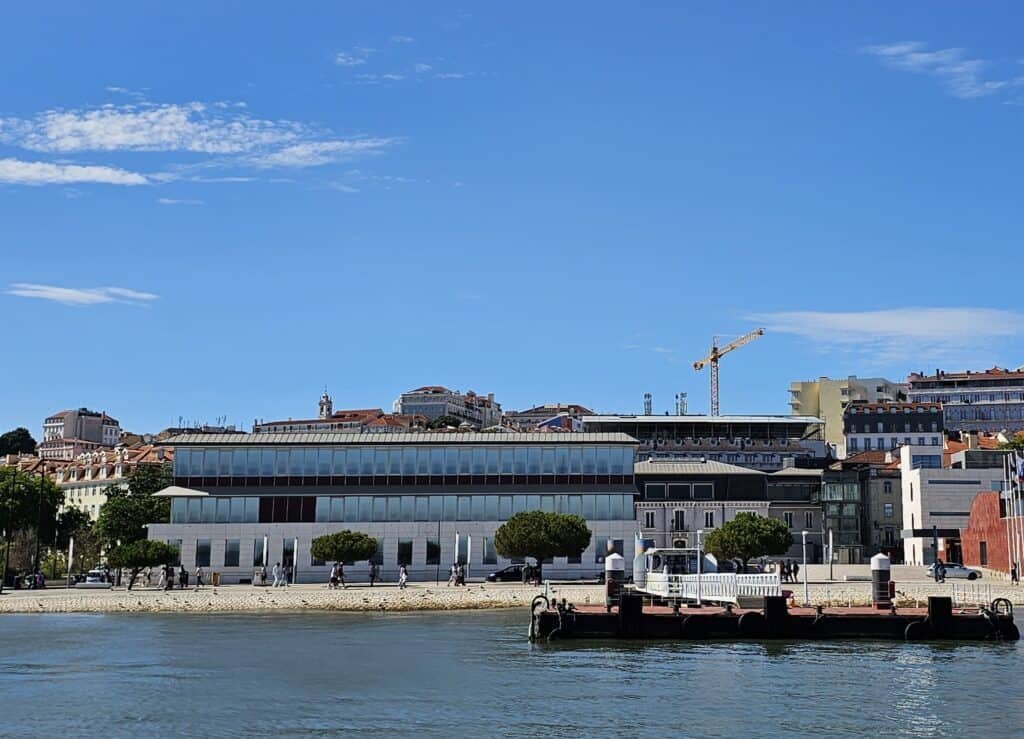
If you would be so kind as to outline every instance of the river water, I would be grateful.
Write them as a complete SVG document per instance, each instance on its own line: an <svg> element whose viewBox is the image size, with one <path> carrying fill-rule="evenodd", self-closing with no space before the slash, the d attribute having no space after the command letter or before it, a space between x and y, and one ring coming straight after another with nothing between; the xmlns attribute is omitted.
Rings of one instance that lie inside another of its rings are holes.
<svg viewBox="0 0 1024 739"><path fill-rule="evenodd" d="M1024 643L933 645L890 643L565 643L532 646L526 641L527 614L516 611L393 615L307 613L237 614L12 615L0 617L0 736L296 736L329 734L458 736L660 736L671 735L741 737L790 736L1019 736L1024 734Z"/></svg>

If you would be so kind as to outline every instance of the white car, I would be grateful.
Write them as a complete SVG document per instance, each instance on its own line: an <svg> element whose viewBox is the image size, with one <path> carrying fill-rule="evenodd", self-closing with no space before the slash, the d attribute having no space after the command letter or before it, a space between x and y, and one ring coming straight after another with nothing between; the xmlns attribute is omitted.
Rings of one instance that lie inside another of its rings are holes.
<svg viewBox="0 0 1024 739"><path fill-rule="evenodd" d="M74 584L74 588L104 589L108 589L112 587L111 583L105 581L104 576L105 573L101 570L90 570L87 574L85 581Z"/></svg>
<svg viewBox="0 0 1024 739"><path fill-rule="evenodd" d="M973 581L982 577L982 573L977 570L969 568L959 563L944 563L946 578L959 578ZM934 578L935 574L935 564L931 564L926 571L930 578Z"/></svg>

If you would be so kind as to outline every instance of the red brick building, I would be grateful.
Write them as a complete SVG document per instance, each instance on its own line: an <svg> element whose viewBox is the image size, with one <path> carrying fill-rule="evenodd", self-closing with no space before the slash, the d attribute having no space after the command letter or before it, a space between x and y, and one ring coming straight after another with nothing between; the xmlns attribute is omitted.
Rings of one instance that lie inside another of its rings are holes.
<svg viewBox="0 0 1024 739"><path fill-rule="evenodd" d="M1010 542L1009 535L1010 527L1014 525L1021 526L1020 518L1009 519L1003 516L998 492L981 492L974 499L971 508L967 527L961 530L961 541L964 564L968 566L982 566L1008 574L1010 567L1009 556Z"/></svg>

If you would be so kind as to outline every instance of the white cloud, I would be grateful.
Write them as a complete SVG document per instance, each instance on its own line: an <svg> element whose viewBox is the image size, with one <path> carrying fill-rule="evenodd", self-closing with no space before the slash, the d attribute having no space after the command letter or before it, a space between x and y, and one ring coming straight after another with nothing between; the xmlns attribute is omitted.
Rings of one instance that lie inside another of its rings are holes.
<svg viewBox="0 0 1024 739"><path fill-rule="evenodd" d="M453 72L449 72L447 73L439 73L434 75L434 79L448 80L465 79L471 76L471 73Z"/></svg>
<svg viewBox="0 0 1024 739"><path fill-rule="evenodd" d="M967 57L965 50L961 48L950 48L928 51L924 43L915 41L905 41L884 45L874 45L863 48L862 52L875 56L891 68L914 73L931 75L939 79L955 97L966 99L984 97L995 93L1008 86L1021 84L1022 78L985 80L982 73L992 64L986 60Z"/></svg>
<svg viewBox="0 0 1024 739"><path fill-rule="evenodd" d="M383 74L359 74L356 78L357 84L377 84L400 81L405 79L405 75L394 73L385 73Z"/></svg>
<svg viewBox="0 0 1024 739"><path fill-rule="evenodd" d="M377 153L394 143L394 139L380 138L357 139L314 142L307 142L286 147L277 151L251 159L252 164L262 167L306 167L322 165L352 156Z"/></svg>
<svg viewBox="0 0 1024 739"><path fill-rule="evenodd" d="M814 342L822 352L841 351L856 354L871 360L877 365L911 362L936 362L972 364L985 363L994 351L1000 351L1000 344L1012 337L1024 336L1024 314L1000 309L965 307L961 308L904 308L848 312L796 311L755 314L747 317L764 325L769 333L792 334Z"/></svg>
<svg viewBox="0 0 1024 739"><path fill-rule="evenodd" d="M14 283L8 286L7 294L18 296L48 300L66 305L83 306L110 303L124 303L143 305L158 298L156 294L120 287L76 288L70 288L30 283Z"/></svg>
<svg viewBox="0 0 1024 739"><path fill-rule="evenodd" d="M161 205L173 206L174 205L197 206L204 205L204 201L196 199L183 199L159 198L155 201Z"/></svg>
<svg viewBox="0 0 1024 739"><path fill-rule="evenodd" d="M414 72L422 74L430 71L433 69L432 65L425 63L416 63L414 66Z"/></svg>
<svg viewBox="0 0 1024 739"><path fill-rule="evenodd" d="M334 61L338 66L352 67L359 66L366 63L366 58L355 56L346 52L340 52L336 54Z"/></svg>
<svg viewBox="0 0 1024 739"><path fill-rule="evenodd" d="M399 44L405 44L412 43L416 40L410 36L402 35L392 35L389 39L390 43Z"/></svg>
<svg viewBox="0 0 1024 739"><path fill-rule="evenodd" d="M31 162L10 158L0 159L0 182L23 185L68 184L95 183L131 186L149 184L146 176L118 168L106 166L95 166L42 162Z"/></svg>
<svg viewBox="0 0 1024 739"><path fill-rule="evenodd" d="M91 151L170 151L212 154L236 154L277 146L312 137L317 133L301 123L285 120L260 120L241 111L216 108L217 112L211 112L210 107L200 102L180 104L109 105L94 109L46 111L30 119L0 119L0 141L34 151L56 153Z"/></svg>

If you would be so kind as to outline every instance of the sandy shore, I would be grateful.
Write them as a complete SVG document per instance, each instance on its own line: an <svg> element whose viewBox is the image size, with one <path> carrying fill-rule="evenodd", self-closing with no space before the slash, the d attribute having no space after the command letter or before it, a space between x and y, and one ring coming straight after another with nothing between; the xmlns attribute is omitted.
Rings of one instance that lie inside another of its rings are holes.
<svg viewBox="0 0 1024 739"><path fill-rule="evenodd" d="M236 585L168 592L152 589L77 590L7 591L0 598L0 614L11 613L228 612L286 610L313 610L369 612L445 611L528 607L533 598L545 589L511 584L491 584L475 583L459 588L417 583L404 590L389 584L372 588L365 585L355 585L343 590L329 590L323 585L301 585L284 588L257 587ZM869 605L871 584L859 582L813 583L808 587L812 605ZM1024 606L1024 587L1011 588L1005 581L977 584L957 583L957 604L975 604L1002 597ZM897 584L897 604L903 606L924 605L929 595L953 595L952 583L909 582ZM604 588L598 585L552 584L552 594L578 605L604 603ZM786 584L799 602L803 599L803 586Z"/></svg>

